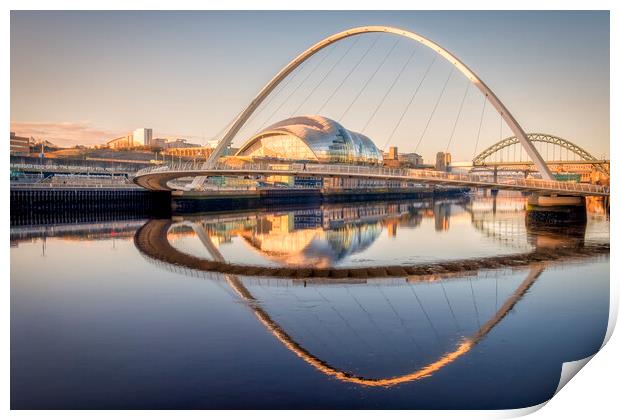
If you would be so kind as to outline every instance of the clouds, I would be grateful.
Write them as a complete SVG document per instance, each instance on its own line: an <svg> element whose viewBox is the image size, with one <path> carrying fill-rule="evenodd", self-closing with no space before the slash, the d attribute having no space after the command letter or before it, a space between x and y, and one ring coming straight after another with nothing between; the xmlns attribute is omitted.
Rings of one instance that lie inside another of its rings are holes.
<svg viewBox="0 0 620 420"><path fill-rule="evenodd" d="M77 145L101 145L114 138L131 133L133 128L122 131L118 131L102 129L96 127L90 122L31 122L11 121L11 131L16 133L18 136L33 137L37 140L46 140L59 146L65 147ZM156 137L160 137L172 139L181 138L186 139L191 142L204 143L204 139L199 136L187 134L182 135L174 133L161 133L154 133Z"/></svg>
<svg viewBox="0 0 620 420"><path fill-rule="evenodd" d="M96 128L89 122L29 122L11 121L11 130L18 135L32 137L49 141L60 146L87 145L101 144L106 141L126 133Z"/></svg>

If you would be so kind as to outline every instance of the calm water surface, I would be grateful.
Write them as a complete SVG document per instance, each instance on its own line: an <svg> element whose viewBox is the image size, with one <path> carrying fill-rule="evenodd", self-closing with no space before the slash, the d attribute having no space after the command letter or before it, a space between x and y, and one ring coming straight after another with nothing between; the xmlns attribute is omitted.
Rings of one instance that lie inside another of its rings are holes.
<svg viewBox="0 0 620 420"><path fill-rule="evenodd" d="M273 267L370 267L414 264L528 253L538 250L581 249L609 242L609 221L600 203L590 202L587 226L556 229L526 224L525 199L519 195L435 200L333 204L312 207L175 216L169 220L123 220L62 225L11 226L11 408L515 408L537 404L550 398L558 383L562 362L587 357L599 349L607 327L609 299L609 260L607 254L518 267L431 276L347 279L305 279L224 274L203 271L195 262L215 260L234 264Z"/></svg>

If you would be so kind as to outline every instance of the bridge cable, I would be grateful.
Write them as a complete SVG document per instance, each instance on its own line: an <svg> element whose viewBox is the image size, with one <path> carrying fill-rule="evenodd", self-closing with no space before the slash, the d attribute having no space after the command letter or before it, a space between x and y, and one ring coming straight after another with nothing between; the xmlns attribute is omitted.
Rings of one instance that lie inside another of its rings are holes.
<svg viewBox="0 0 620 420"><path fill-rule="evenodd" d="M371 75L366 81L353 100L345 110L340 116L338 121L342 121L345 116L357 101L361 95L365 90L369 84L374 78L378 72L383 66L394 50L397 45L400 41L398 37L391 48Z"/></svg>
<svg viewBox="0 0 620 420"><path fill-rule="evenodd" d="M479 141L480 135L481 133L481 129L483 121L485 110L487 100L487 96L485 93L482 111L478 129L476 141L474 151L474 158L475 158Z"/></svg>
<svg viewBox="0 0 620 420"><path fill-rule="evenodd" d="M469 280L470 288L472 296L472 300L474 307L476 315L478 327L479 329L481 328L479 312L476 300L475 295L473 288L473 284L470 276Z"/></svg>
<svg viewBox="0 0 620 420"><path fill-rule="evenodd" d="M310 310L310 312L314 317L321 325L322 330L327 332L332 338L333 339L326 342L330 345L324 345L325 348L330 348L334 349L332 343L338 340L339 338L338 334L337 334L329 327L327 323L324 322L314 310L314 306L312 306Z"/></svg>
<svg viewBox="0 0 620 420"><path fill-rule="evenodd" d="M498 115L499 121L499 141L503 140L502 139L502 129L503 113L499 113ZM516 149L515 152L513 153L516 153ZM515 158L516 160L516 157Z"/></svg>
<svg viewBox="0 0 620 420"><path fill-rule="evenodd" d="M268 108L274 101L286 88L289 84L299 76L302 72L298 71L294 73L292 77L287 77L284 83L280 84L277 91L271 95L269 95L269 99L261 105L261 110L252 114L252 115L244 125L245 127L249 127L252 121L253 121L261 114L268 109ZM332 51L331 48L328 53ZM260 124L259 128L263 126Z"/></svg>
<svg viewBox="0 0 620 420"><path fill-rule="evenodd" d="M380 101L360 132L364 132L379 110L388 96L391 92L409 64L415 55L417 51L417 45L411 53L408 58L404 63L397 75L393 80L390 86Z"/></svg>
<svg viewBox="0 0 620 420"><path fill-rule="evenodd" d="M425 71L422 78L413 93L407 105L401 114L396 124L385 143L383 149L389 144L391 140L401 123L404 117L407 113L420 88L428 75L431 68L435 62L438 55L436 53L433 57L433 59Z"/></svg>
<svg viewBox="0 0 620 420"><path fill-rule="evenodd" d="M436 329L422 303L418 295L415 290L415 288L411 285L409 285L409 289L411 290L414 295L417 302L426 318L429 325L433 331L439 345L440 344L441 346L441 340L437 330Z"/></svg>
<svg viewBox="0 0 620 420"><path fill-rule="evenodd" d="M326 345L324 340L320 339L318 341L323 344L326 349L330 347L332 352L334 350L333 343L338 340L338 336L323 322L314 309L314 305L309 306L309 311L323 328L326 331L331 335L334 340L328 340ZM292 294L301 302L302 302L300 298L294 293L290 292ZM313 331L310 329L309 327L309 331ZM316 337L319 338L318 334Z"/></svg>
<svg viewBox="0 0 620 420"><path fill-rule="evenodd" d="M345 77L336 88L330 95L317 112L319 115L323 109L331 100L340 89L354 71L356 70L367 55L373 48L376 44L380 36L381 35L377 35L372 43L366 50L354 66L346 75Z"/></svg>
<svg viewBox="0 0 620 420"><path fill-rule="evenodd" d="M498 277L496 274L495 279L495 312L497 312L498 308Z"/></svg>
<svg viewBox="0 0 620 420"><path fill-rule="evenodd" d="M290 116L296 115L300 109L323 83L326 79L333 71L342 61L349 53L359 40L359 37L355 37L354 41L350 45L345 52L332 66L323 76L319 81L304 99L293 112Z"/></svg>
<svg viewBox="0 0 620 420"><path fill-rule="evenodd" d="M446 147L446 152L448 151L454 136L457 125L462 111L463 106L471 84L468 80L466 83L466 89L464 94L461 100L455 121L452 128L448 143Z"/></svg>
<svg viewBox="0 0 620 420"><path fill-rule="evenodd" d="M331 308L344 323L353 333L353 335L369 349L371 348L370 344L363 338L359 334L350 324L338 310L334 307L333 303L328 300L316 287L313 287L316 293L320 295L321 297Z"/></svg>
<svg viewBox="0 0 620 420"><path fill-rule="evenodd" d="M325 344L324 340L317 335L307 324L306 327L305 327L312 337L325 348L330 347ZM305 302L296 294L291 291L287 290L290 289L289 287L286 287L287 291L287 294L292 295L297 301L300 306L303 306ZM312 309L311 305L308 309L314 316L317 320L318 321L320 322L319 318L316 315ZM302 316L302 319L307 319L307 318Z"/></svg>
<svg viewBox="0 0 620 420"><path fill-rule="evenodd" d="M421 351L421 349L419 345L414 338L415 334L405 323L403 318L400 315L389 298L382 290L381 286L377 285L375 287L377 288L398 320L401 325L403 330L407 330L411 335L407 336L412 343Z"/></svg>
<svg viewBox="0 0 620 420"><path fill-rule="evenodd" d="M455 313L448 297L447 292L444 285L444 279L440 279L439 282L443 291L443 294L450 311L452 317L456 327L459 334L463 335L462 329L456 317Z"/></svg>
<svg viewBox="0 0 620 420"><path fill-rule="evenodd" d="M265 123L271 120L271 119L282 107L286 103L290 100L290 99L299 89L314 73L317 69L330 55L334 49L330 48L328 52L322 58L312 69L306 76L290 93L286 98L270 115L259 127L264 127Z"/></svg>
<svg viewBox="0 0 620 420"><path fill-rule="evenodd" d="M357 305L365 314L369 320L378 332L385 340L386 341L391 341L385 334L383 331L376 322L372 316L367 310L367 309L363 307L355 295L351 292L349 287L345 285L344 287L347 292L353 299L356 303Z"/></svg>
<svg viewBox="0 0 620 420"><path fill-rule="evenodd" d="M451 67L448 77L445 81L439 96L436 101L431 113L427 121L423 131L418 141L414 150L414 153L417 153L418 148L426 133L432 119L445 92L447 86L451 78L454 71L455 67Z"/></svg>

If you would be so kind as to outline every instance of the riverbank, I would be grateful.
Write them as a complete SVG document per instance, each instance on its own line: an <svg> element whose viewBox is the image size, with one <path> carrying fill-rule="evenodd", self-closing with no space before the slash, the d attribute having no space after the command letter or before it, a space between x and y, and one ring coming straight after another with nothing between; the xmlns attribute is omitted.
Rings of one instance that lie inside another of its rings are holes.
<svg viewBox="0 0 620 420"><path fill-rule="evenodd" d="M226 190L205 192L191 191L173 191L172 196L172 212L198 212L210 210L255 209L268 208L278 205L316 203L337 203L342 202L432 198L445 198L458 196L469 192L468 188L422 188L418 189L359 189L350 190L298 189L272 189L240 190L236 191Z"/></svg>
<svg viewBox="0 0 620 420"><path fill-rule="evenodd" d="M10 192L10 211L11 225L29 224L34 221L38 223L45 223L51 218L56 221L60 217L69 221L73 220L84 215L96 215L101 214L106 216L113 215L119 217L125 214L137 215L141 217L156 216L167 216L170 211L170 194L166 192L153 192L137 188L99 187L62 187L28 188L12 186Z"/></svg>
<svg viewBox="0 0 620 420"><path fill-rule="evenodd" d="M145 190L137 187L90 187L10 186L11 221L24 217L30 218L34 215L61 212L74 212L127 211L159 216L168 214L170 211L183 213L240 209L261 209L281 205L296 204L335 203L342 202L454 197L469 192L468 188L454 188L386 189L326 190L318 189L266 189L244 190L222 190L205 192L189 191L159 192Z"/></svg>

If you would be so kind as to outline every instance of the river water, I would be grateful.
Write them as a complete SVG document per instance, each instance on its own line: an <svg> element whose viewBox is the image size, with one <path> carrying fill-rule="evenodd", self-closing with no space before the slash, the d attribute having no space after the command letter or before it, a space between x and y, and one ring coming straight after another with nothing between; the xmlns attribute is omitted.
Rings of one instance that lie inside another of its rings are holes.
<svg viewBox="0 0 620 420"><path fill-rule="evenodd" d="M173 216L169 219L104 218L67 224L11 226L11 408L142 408L355 408L460 409L521 408L550 399L557 387L563 362L585 358L598 350L605 336L609 307L609 219L601 202L588 201L588 224L552 227L528 222L525 197L501 194L497 197L467 196L453 199L352 203Z"/></svg>

